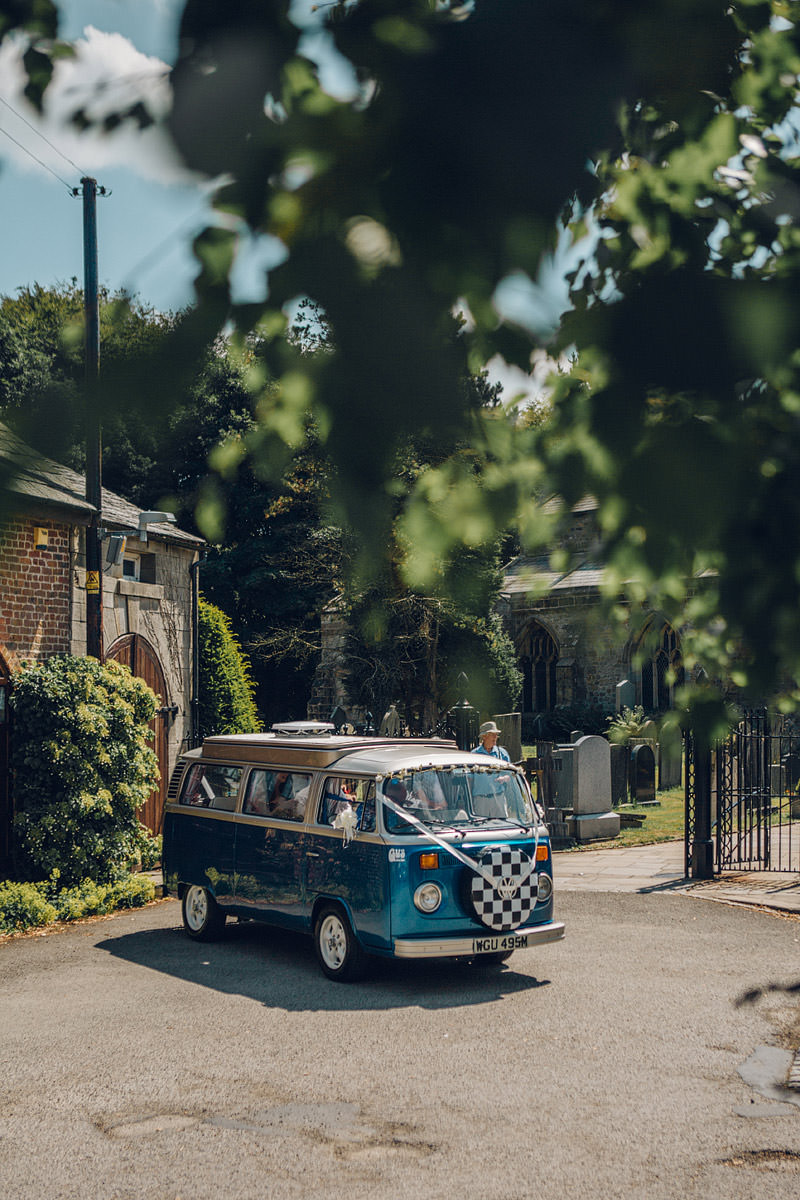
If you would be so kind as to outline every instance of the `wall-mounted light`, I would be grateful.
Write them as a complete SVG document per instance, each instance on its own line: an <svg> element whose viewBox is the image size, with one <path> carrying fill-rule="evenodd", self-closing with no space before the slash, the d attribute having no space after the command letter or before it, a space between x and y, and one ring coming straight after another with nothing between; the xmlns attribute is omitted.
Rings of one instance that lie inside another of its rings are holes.
<svg viewBox="0 0 800 1200"><path fill-rule="evenodd" d="M119 564L124 554L127 540L125 535L120 533L110 533L108 536L108 544L106 552L106 563L110 566L115 566Z"/></svg>
<svg viewBox="0 0 800 1200"><path fill-rule="evenodd" d="M34 549L40 549L47 548L49 543L49 532L46 528L40 527L34 527Z"/></svg>

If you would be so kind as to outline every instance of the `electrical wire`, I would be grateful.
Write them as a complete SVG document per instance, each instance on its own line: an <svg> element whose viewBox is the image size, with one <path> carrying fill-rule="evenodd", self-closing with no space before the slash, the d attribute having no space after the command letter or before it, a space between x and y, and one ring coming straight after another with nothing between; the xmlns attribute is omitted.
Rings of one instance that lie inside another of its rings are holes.
<svg viewBox="0 0 800 1200"><path fill-rule="evenodd" d="M74 192L73 185L70 184L52 168L4 129L0 127L0 132L5 136L34 161L36 162L67 188L71 196Z"/></svg>
<svg viewBox="0 0 800 1200"><path fill-rule="evenodd" d="M11 105L4 97L0 96L0 102L7 108L24 124L39 137L69 165L75 169L81 176L85 176L89 173L84 171L70 158L65 154L38 129Z"/></svg>
<svg viewBox="0 0 800 1200"><path fill-rule="evenodd" d="M162 257L164 249L175 249L175 239L191 226L198 222L200 217L206 214L206 225L208 221L208 205L206 201L204 204L182 219L175 228L152 248L130 269L125 274L122 290L133 295L135 290L132 285L136 282L137 278L146 273L150 266L152 261Z"/></svg>

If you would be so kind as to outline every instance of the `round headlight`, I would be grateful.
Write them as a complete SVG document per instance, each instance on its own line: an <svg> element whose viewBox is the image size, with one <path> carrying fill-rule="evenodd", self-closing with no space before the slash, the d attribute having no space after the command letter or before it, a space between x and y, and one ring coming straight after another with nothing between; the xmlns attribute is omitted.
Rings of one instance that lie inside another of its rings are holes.
<svg viewBox="0 0 800 1200"><path fill-rule="evenodd" d="M426 882L418 887L415 892L413 897L415 906L423 913L432 913L439 907L442 901L442 893L440 888L437 884L430 882Z"/></svg>
<svg viewBox="0 0 800 1200"><path fill-rule="evenodd" d="M550 875L543 871L538 874L538 893L537 898L538 902L543 902L548 900L552 894L553 888L553 884Z"/></svg>

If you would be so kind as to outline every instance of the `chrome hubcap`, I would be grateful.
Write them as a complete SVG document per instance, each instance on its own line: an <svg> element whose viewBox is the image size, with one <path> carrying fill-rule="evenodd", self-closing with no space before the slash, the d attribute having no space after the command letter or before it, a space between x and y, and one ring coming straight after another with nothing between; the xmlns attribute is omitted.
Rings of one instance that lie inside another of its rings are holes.
<svg viewBox="0 0 800 1200"><path fill-rule="evenodd" d="M187 920L191 928L195 931L201 929L207 917L208 907L208 900L205 890L197 887L192 887L189 891L187 898L186 907Z"/></svg>
<svg viewBox="0 0 800 1200"><path fill-rule="evenodd" d="M347 946L346 935L342 922L337 916L330 914L323 921L319 933L320 950L325 964L332 969L340 969L345 959Z"/></svg>

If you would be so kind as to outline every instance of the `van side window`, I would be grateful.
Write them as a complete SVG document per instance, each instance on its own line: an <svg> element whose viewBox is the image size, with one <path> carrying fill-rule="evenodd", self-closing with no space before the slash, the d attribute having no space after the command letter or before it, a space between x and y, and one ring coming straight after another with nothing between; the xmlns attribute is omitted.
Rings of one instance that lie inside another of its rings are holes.
<svg viewBox="0 0 800 1200"><path fill-rule="evenodd" d="M363 832L374 832L376 825L375 788L373 780L358 777L328 776L325 780L319 807L317 824L331 825L338 814L348 803L355 812L359 819L358 829Z"/></svg>
<svg viewBox="0 0 800 1200"><path fill-rule="evenodd" d="M187 774L179 801L181 805L219 809L225 811L234 811L242 772L241 768L210 764L199 763L193 765Z"/></svg>
<svg viewBox="0 0 800 1200"><path fill-rule="evenodd" d="M250 773L242 810L246 814L272 817L303 822L311 775L280 770L253 769Z"/></svg>

